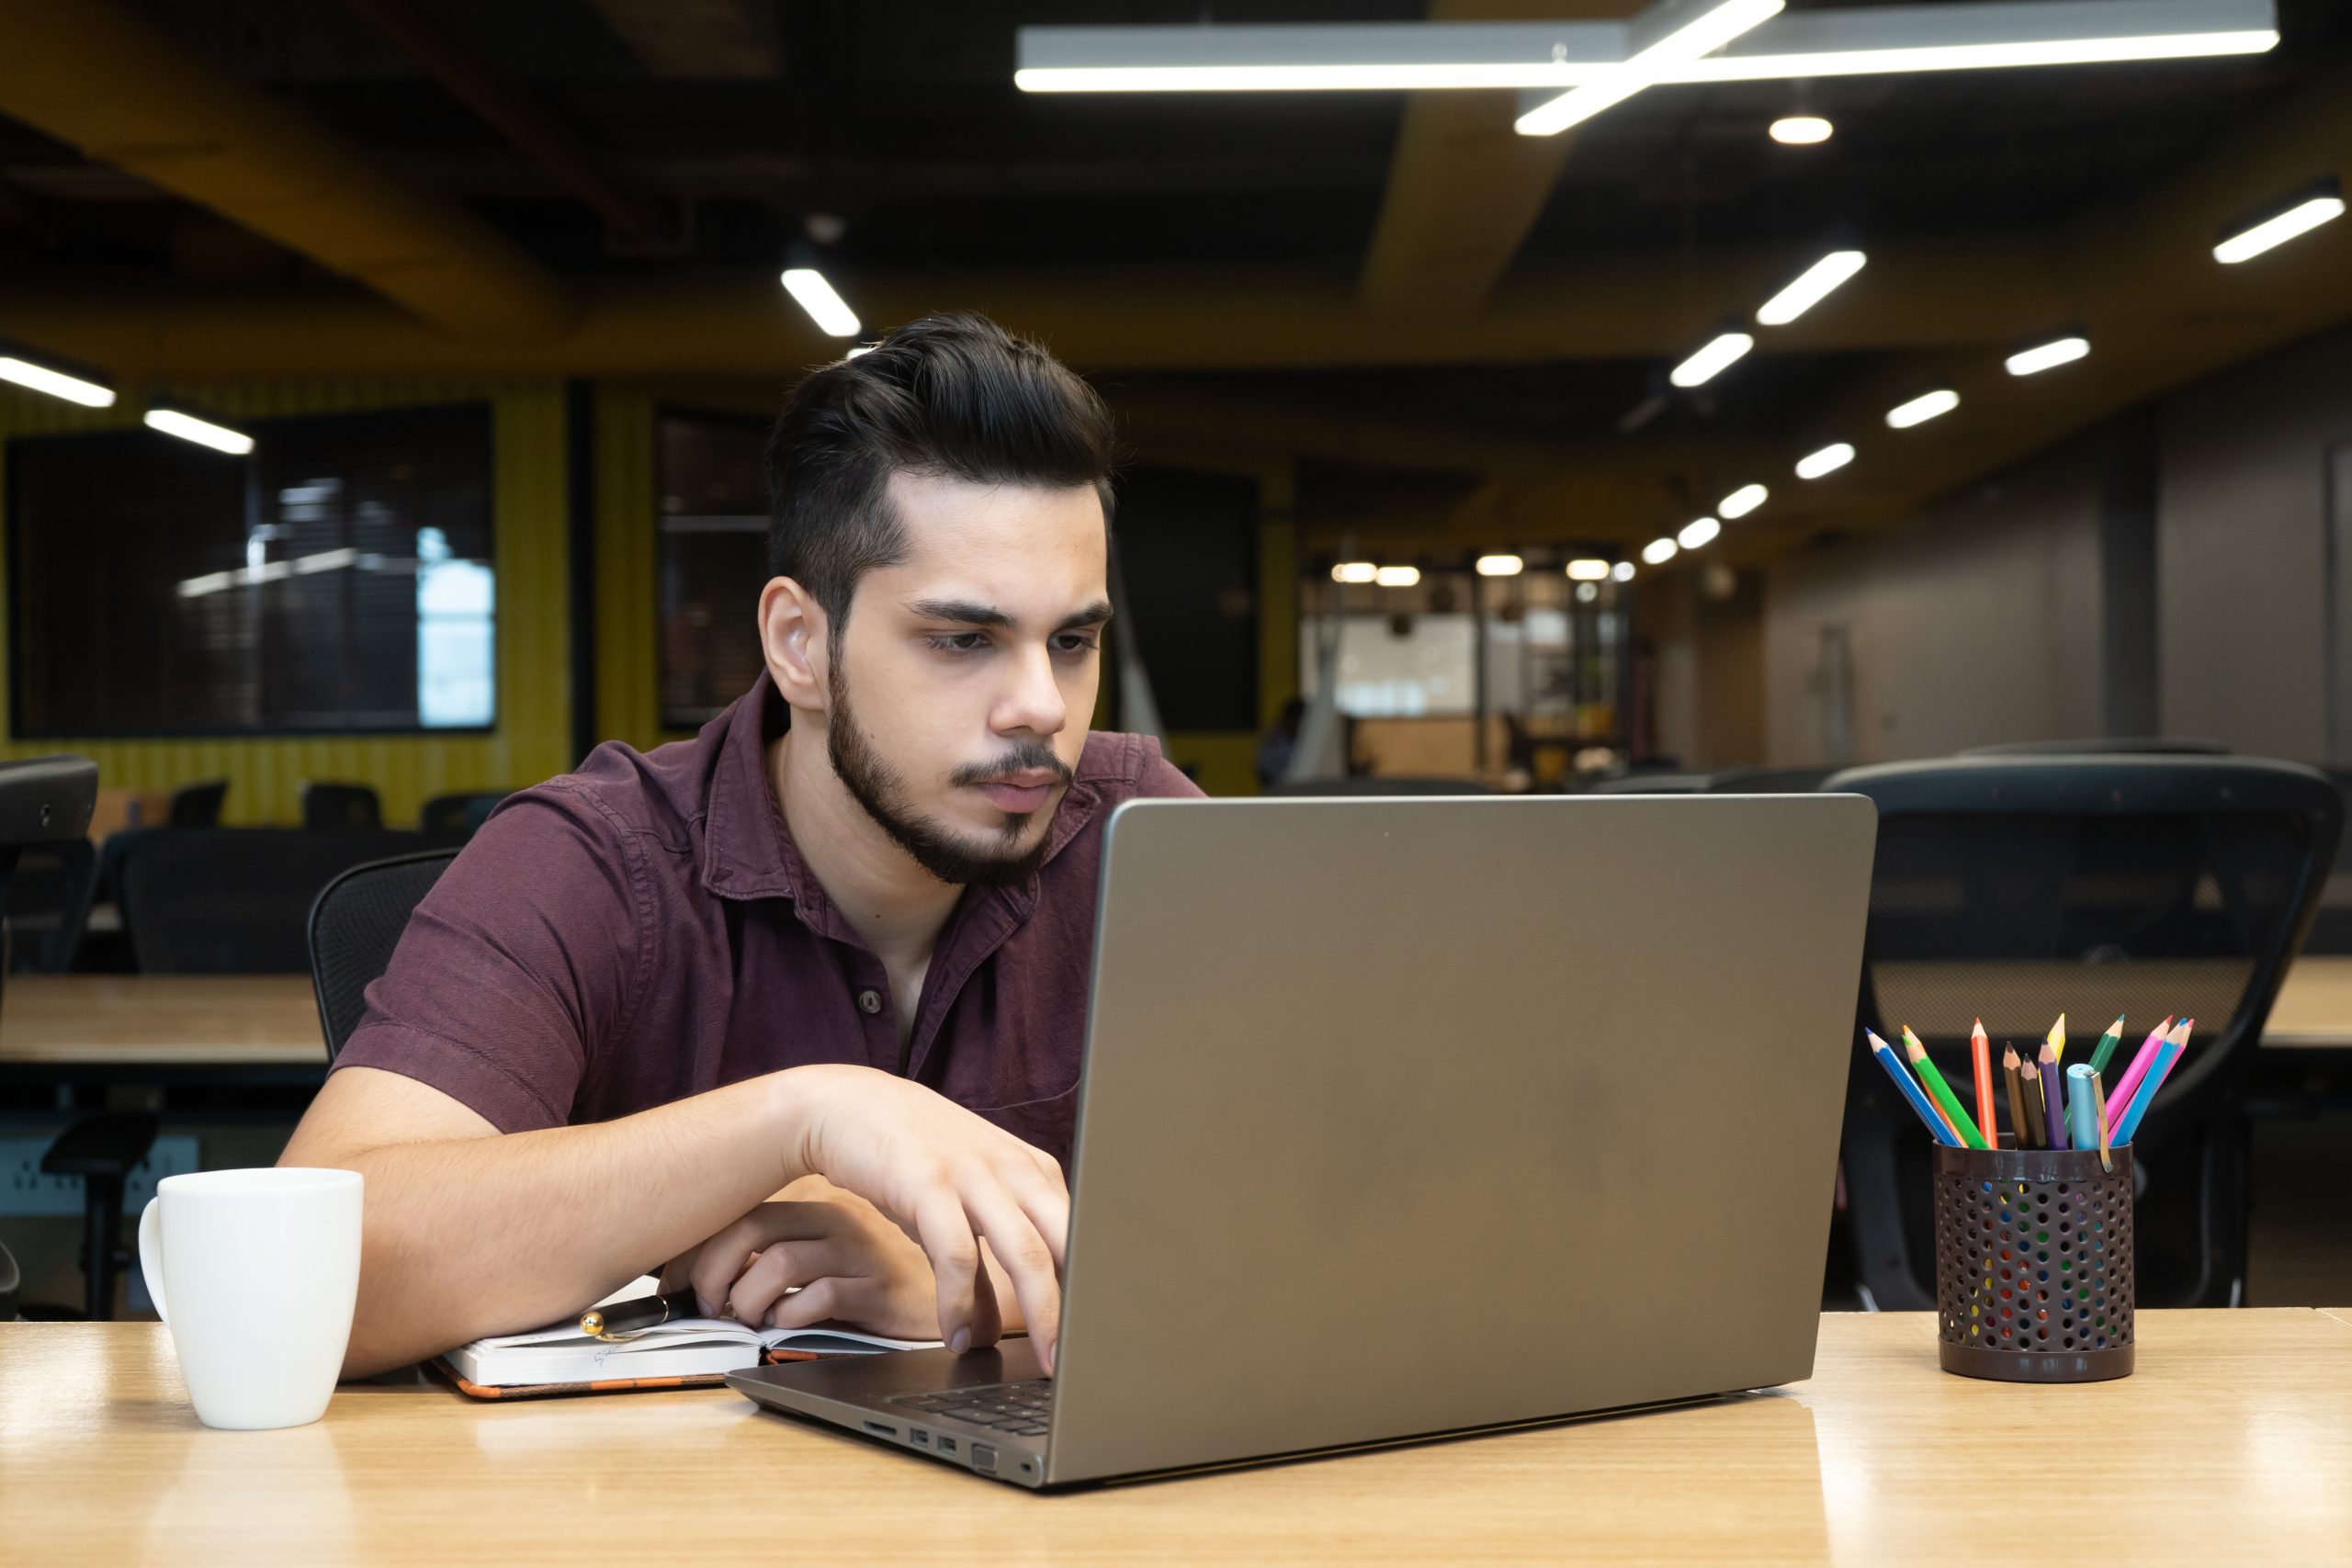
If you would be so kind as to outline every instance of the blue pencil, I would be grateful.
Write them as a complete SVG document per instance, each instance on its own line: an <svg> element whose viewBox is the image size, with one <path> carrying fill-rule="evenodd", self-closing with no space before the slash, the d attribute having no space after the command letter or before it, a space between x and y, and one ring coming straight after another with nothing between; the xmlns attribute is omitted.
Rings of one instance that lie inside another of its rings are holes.
<svg viewBox="0 0 2352 1568"><path fill-rule="evenodd" d="M2131 1142L2157 1089L2186 1047L2168 1042L2160 1050L2156 1060L2143 1078L2113 1132L2113 1143L2120 1145Z"/></svg>
<svg viewBox="0 0 2352 1568"><path fill-rule="evenodd" d="M1960 1139L1939 1116L1925 1092L1896 1056L1887 1042L1867 1029L1865 1032L1872 1048L1873 1055L1895 1083L1903 1097L1939 1143L1951 1146L1963 1146Z"/></svg>
<svg viewBox="0 0 2352 1568"><path fill-rule="evenodd" d="M2087 1063L2078 1063L2065 1067L2070 1132L2075 1148L2090 1151L2098 1147L2098 1129L2093 1103L2095 1073Z"/></svg>

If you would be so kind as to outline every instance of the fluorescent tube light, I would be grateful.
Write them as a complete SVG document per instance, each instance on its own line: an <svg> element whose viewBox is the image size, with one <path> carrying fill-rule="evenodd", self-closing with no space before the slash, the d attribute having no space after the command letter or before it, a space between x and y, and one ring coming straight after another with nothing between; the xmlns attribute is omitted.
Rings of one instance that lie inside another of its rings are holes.
<svg viewBox="0 0 2352 1568"><path fill-rule="evenodd" d="M1016 33L1015 86L1028 93L1455 90L1532 88L1558 92L1596 78L1623 64L1630 51L1624 22L1607 21L1080 26L1021 27Z"/></svg>
<svg viewBox="0 0 2352 1568"><path fill-rule="evenodd" d="M1736 520L1753 512L1768 499L1769 493L1768 488L1759 483L1750 483L1736 490L1719 502L1718 512L1724 519Z"/></svg>
<svg viewBox="0 0 2352 1568"><path fill-rule="evenodd" d="M2058 338L2012 355L2006 361L2006 368L2013 377L2024 377L2084 358L2089 353L2089 344L2086 339L2076 334Z"/></svg>
<svg viewBox="0 0 2352 1568"><path fill-rule="evenodd" d="M0 379L85 407L103 408L113 405L117 394L108 387L15 356L0 356Z"/></svg>
<svg viewBox="0 0 2352 1568"><path fill-rule="evenodd" d="M2343 215L2346 206L2340 194L2331 190L2317 193L2283 211L2229 236L2214 247L2214 259L2225 265L2235 265L2249 260Z"/></svg>
<svg viewBox="0 0 2352 1568"><path fill-rule="evenodd" d="M1719 521L1712 516L1702 516L1687 525L1677 533L1676 541L1681 548L1694 550L1712 543L1721 534L1722 526Z"/></svg>
<svg viewBox="0 0 2352 1568"><path fill-rule="evenodd" d="M1642 560L1653 566L1661 565L1669 560L1679 552L1679 547L1674 538L1661 537L1651 541L1642 551Z"/></svg>
<svg viewBox="0 0 2352 1568"><path fill-rule="evenodd" d="M1674 368L1669 378L1675 387L1688 389L1702 385L1752 349L1755 341L1750 334L1736 331L1722 333Z"/></svg>
<svg viewBox="0 0 2352 1568"><path fill-rule="evenodd" d="M1768 130L1772 141L1786 145L1814 145L1827 141L1834 133L1834 127L1828 119L1814 116L1790 116L1774 120Z"/></svg>
<svg viewBox="0 0 2352 1568"><path fill-rule="evenodd" d="M247 455L254 448L254 437L243 433L170 408L151 408L144 413L143 422L149 428L230 455Z"/></svg>
<svg viewBox="0 0 2352 1568"><path fill-rule="evenodd" d="M1486 577L1505 577L1520 575L1524 570L1524 559L1517 554L1498 553L1480 556L1475 563L1476 573Z"/></svg>
<svg viewBox="0 0 2352 1568"><path fill-rule="evenodd" d="M782 272L781 282L821 332L834 337L854 337L861 330L860 320L819 270L809 267L792 267Z"/></svg>
<svg viewBox="0 0 2352 1568"><path fill-rule="evenodd" d="M1621 560L1614 565L1611 571L1612 579L1621 583L1632 581L1636 573L1636 568L1633 562Z"/></svg>
<svg viewBox="0 0 2352 1568"><path fill-rule="evenodd" d="M1334 581L1343 583L1370 583L1376 580L1377 569L1374 562L1363 561L1338 563L1332 568L1331 575Z"/></svg>
<svg viewBox="0 0 2352 1568"><path fill-rule="evenodd" d="M1607 579L1611 571L1611 563L1599 558L1580 558L1568 562L1566 569L1566 577L1578 581L1596 581Z"/></svg>
<svg viewBox="0 0 2352 1568"><path fill-rule="evenodd" d="M1825 446L1798 460L1794 470L1799 478L1809 480L1821 478L1846 466L1853 460L1857 451L1850 443L1838 442Z"/></svg>
<svg viewBox="0 0 2352 1568"><path fill-rule="evenodd" d="M1375 576L1376 585L1388 588L1411 587L1419 582L1420 574L1415 566L1385 566L1378 568Z"/></svg>
<svg viewBox="0 0 2352 1568"><path fill-rule="evenodd" d="M1720 53L1668 65L1655 73L1659 83L1690 83L2091 64L2265 53L2278 44L2274 0L2035 0L2029 4L1886 5L1808 10L1782 17L1768 30L1734 41Z"/></svg>
<svg viewBox="0 0 2352 1568"><path fill-rule="evenodd" d="M1860 271L1866 263L1866 254L1858 250L1840 250L1828 253L1759 308L1755 318L1761 325L1779 326L1794 321Z"/></svg>
<svg viewBox="0 0 2352 1568"><path fill-rule="evenodd" d="M1898 429L1910 428L1948 412L1958 405L1960 400L1956 392L1948 389L1939 389L1921 395L1889 411L1885 417L1888 426Z"/></svg>
<svg viewBox="0 0 2352 1568"><path fill-rule="evenodd" d="M1578 86L1521 115L1514 127L1522 135L1548 137L1580 123L1653 85L1662 69L1707 55L1781 13L1786 0L1723 0L1643 48L1606 77ZM1652 9L1672 14L1673 0L1662 0Z"/></svg>

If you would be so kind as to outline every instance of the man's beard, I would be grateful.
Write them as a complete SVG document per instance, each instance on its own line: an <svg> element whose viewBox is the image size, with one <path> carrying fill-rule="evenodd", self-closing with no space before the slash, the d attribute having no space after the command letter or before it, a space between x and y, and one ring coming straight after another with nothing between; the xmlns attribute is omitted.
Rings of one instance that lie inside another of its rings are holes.
<svg viewBox="0 0 2352 1568"><path fill-rule="evenodd" d="M867 815L929 874L950 886L1016 886L1035 875L1045 859L1051 834L1044 834L1027 850L1018 848L1035 813L1005 814L1005 825L992 843L977 842L912 811L906 803L904 782L854 719L842 659L831 660L828 751L834 772ZM992 764L958 766L949 782L958 787L1021 770L1052 769L1066 786L1071 772L1042 741L1020 743Z"/></svg>

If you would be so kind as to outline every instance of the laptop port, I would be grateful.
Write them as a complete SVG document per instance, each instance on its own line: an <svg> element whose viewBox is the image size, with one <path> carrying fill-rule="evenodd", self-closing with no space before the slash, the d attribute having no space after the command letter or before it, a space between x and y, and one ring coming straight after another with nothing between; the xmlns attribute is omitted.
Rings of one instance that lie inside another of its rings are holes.
<svg viewBox="0 0 2352 1568"><path fill-rule="evenodd" d="M937 1448L940 1452L952 1455L957 1451L957 1438L942 1433L938 1439Z"/></svg>
<svg viewBox="0 0 2352 1568"><path fill-rule="evenodd" d="M916 1446L930 1447L931 1437L928 1432L919 1428L910 1430L909 1435L911 1442Z"/></svg>
<svg viewBox="0 0 2352 1568"><path fill-rule="evenodd" d="M975 1469L993 1473L997 1464L997 1454L992 1446L975 1442L971 1448L971 1457Z"/></svg>
<svg viewBox="0 0 2352 1568"><path fill-rule="evenodd" d="M894 1427L874 1421L868 1420L864 1423L865 1430L895 1438L899 1436L899 1429Z"/></svg>

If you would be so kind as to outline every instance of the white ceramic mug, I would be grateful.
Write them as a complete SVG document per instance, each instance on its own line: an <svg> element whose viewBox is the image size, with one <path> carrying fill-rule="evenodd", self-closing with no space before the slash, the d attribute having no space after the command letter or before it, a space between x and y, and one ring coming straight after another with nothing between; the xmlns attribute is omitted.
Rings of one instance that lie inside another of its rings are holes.
<svg viewBox="0 0 2352 1568"><path fill-rule="evenodd" d="M149 1293L172 1335L185 1382L198 1417L210 1427L254 1429L301 1426L321 1417L335 1386L352 1327L360 1260L363 1178L348 1170L290 1168L220 1170L166 1177L142 1213L139 1228L140 1260Z"/></svg>

